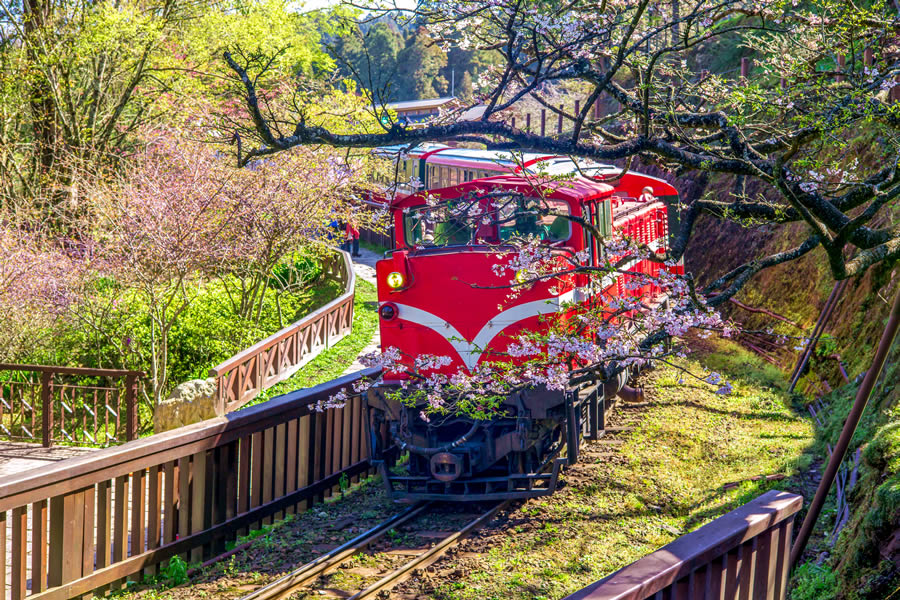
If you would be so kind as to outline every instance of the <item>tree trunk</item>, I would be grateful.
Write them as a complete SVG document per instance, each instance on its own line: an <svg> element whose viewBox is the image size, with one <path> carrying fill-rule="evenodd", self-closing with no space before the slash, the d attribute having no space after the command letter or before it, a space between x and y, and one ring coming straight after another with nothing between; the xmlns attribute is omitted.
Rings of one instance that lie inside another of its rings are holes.
<svg viewBox="0 0 900 600"><path fill-rule="evenodd" d="M32 129L35 141L37 165L42 177L46 177L53 168L57 135L56 126L56 112L49 84L41 68L37 68L34 73L36 80L32 82L30 90L30 107L32 119ZM34 64L44 62L38 50L51 14L49 0L24 0L24 28L29 60Z"/></svg>
<svg viewBox="0 0 900 600"><path fill-rule="evenodd" d="M673 43L677 45L680 35L680 25L679 21L680 17L680 11L679 0L671 0L672 20L672 25Z"/></svg>

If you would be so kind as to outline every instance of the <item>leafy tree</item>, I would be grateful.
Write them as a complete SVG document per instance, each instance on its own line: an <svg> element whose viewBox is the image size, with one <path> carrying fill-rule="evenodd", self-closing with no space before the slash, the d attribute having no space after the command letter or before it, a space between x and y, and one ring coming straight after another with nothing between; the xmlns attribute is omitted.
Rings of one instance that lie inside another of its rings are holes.
<svg viewBox="0 0 900 600"><path fill-rule="evenodd" d="M172 114L183 110L187 101L219 101L223 82L217 74L217 59L230 45L240 45L249 51L277 55L268 68L282 76L331 69L331 61L320 46L321 30L328 32L328 21L323 15L301 15L279 0L208 2L193 3L177 0L64 2L0 3L0 205L21 211L36 209L60 223L67 221L60 215L77 213L84 204L82 175L100 165L111 167L138 142L137 132L147 124L176 121Z"/></svg>
<svg viewBox="0 0 900 600"><path fill-rule="evenodd" d="M444 51L433 42L424 28L420 28L415 34L408 39L407 46L398 54L398 77L400 89L404 91L406 98L433 98L447 93L448 83L440 74L441 70L447 65L447 57Z"/></svg>
<svg viewBox="0 0 900 600"><path fill-rule="evenodd" d="M509 351L527 366L502 362L451 375L434 372L447 364L446 357L403 357L390 348L373 362L412 373L421 388L406 401L428 398L429 411L483 413L474 403L538 383L559 389L573 373L566 365L586 365L575 370L618 369L632 361L658 360L670 354L660 343L666 335L680 335L690 328L732 330L708 311L731 298L757 272L821 249L838 280L859 275L878 262L900 259L900 231L891 217L900 196L900 107L890 100L900 72L894 40L900 23L892 7L882 4L857 5L839 0L696 1L688 5L667 0L637 0L501 3L489 0L420 3L415 16L439 44L499 53L503 60L479 75L478 96L487 106L480 121L461 121L456 112L417 128L390 123L374 134L347 135L295 119L290 136L273 136L264 117L247 103L258 138L265 142L243 155L243 162L305 145L324 144L339 147L367 147L438 140L477 141L492 147L528 149L632 165L636 158L678 175L694 172L724 174L735 182L729 194L695 198L683 212L681 229L662 257L625 239L605 240L612 262L601 269L586 267L577 256L560 266L530 239L519 240L511 257L505 253L497 268L515 267L510 288L554 278L563 281L568 273L621 275L621 260L638 255L670 265L683 257L700 214L747 224L805 224L803 234L786 249L722 273L700 290L689 275L657 282L669 291L670 308L634 311L638 306L626 298L579 317L589 331L552 331L549 335L519 336ZM541 135L515 128L502 114L530 98L569 123L561 135ZM580 111L562 110L545 94L561 85L585 91ZM851 141L862 134L873 143L874 160L852 161ZM258 94L245 68L231 61L230 66L243 82L245 99ZM624 310L632 320L632 335L608 323ZM747 68L718 58L730 52L733 57L753 60L754 69ZM594 118L594 104L600 101L609 108L601 118ZM721 377L708 375L707 382L721 386Z"/></svg>
<svg viewBox="0 0 900 600"><path fill-rule="evenodd" d="M345 34L329 47L340 66L339 74L344 78L353 80L359 85L370 90L382 103L405 98L405 87L395 81L398 70L398 55L403 47L403 38L400 32L386 22L379 21L364 31L357 24L345 25Z"/></svg>
<svg viewBox="0 0 900 600"><path fill-rule="evenodd" d="M860 275L875 263L900 257L900 232L885 217L900 195L898 107L888 99L900 69L893 41L899 23L888 5L858 5L837 0L817 0L800 4L786 0L700 2L679 6L676 19L670 0L556 3L533 0L503 5L487 0L425 3L417 12L433 39L500 53L504 61L485 74L487 111L476 122L446 121L419 128L387 127L381 132L363 136L347 136L299 122L288 137L269 137L266 118L255 115L256 133L267 142L246 154L244 161L307 144L362 147L433 140L472 139L607 161L640 157L678 174L696 171L730 174L739 182L730 196L698 199L686 210L680 234L666 257L676 261L683 255L698 216L705 213L717 218L778 224L802 222L808 231L791 249L748 263L725 273L703 290L713 306L728 300L758 271L794 259L820 248L826 253L833 275L839 279ZM543 86L561 81L578 82L590 90L578 114L565 113L569 126L563 136L541 136L514 128L497 115L528 97L543 103L551 114L560 111L541 96ZM711 74L691 65L693 56L721 40L753 57L756 65L744 78L732 63ZM860 132L884 141L877 146L878 159L865 163L843 160L850 140ZM620 109L596 121L592 105L599 99L611 99ZM249 78L245 78L245 95L258 93ZM230 65L237 75L247 75L240 65Z"/></svg>

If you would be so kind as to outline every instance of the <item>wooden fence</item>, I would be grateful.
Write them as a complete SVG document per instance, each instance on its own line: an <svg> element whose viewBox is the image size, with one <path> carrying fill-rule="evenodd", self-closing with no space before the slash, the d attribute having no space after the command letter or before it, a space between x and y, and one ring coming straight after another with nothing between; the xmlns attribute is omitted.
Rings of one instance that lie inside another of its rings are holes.
<svg viewBox="0 0 900 600"><path fill-rule="evenodd" d="M209 376L216 379L218 397L216 413L220 415L235 410L256 397L259 392L289 377L323 350L332 346L352 331L355 284L355 276L349 254L338 250L333 260L327 260L324 266L326 274L337 278L344 285L344 291L339 297L294 323L226 360L209 370Z"/></svg>
<svg viewBox="0 0 900 600"><path fill-rule="evenodd" d="M0 593L0 599L67 599L122 586L125 579L154 573L159 563L179 554L193 563L219 553L241 533L320 501L338 491L343 477L353 483L369 472L362 397L354 394L343 408L316 414L309 405L346 388L350 395L352 383L364 376L375 377L379 371L370 369L309 389L297 391L235 413L13 475L0 478Z"/></svg>
<svg viewBox="0 0 900 600"><path fill-rule="evenodd" d="M784 492L770 491L750 502L599 581L569 596L565 600L714 600L738 598L742 600L784 600L788 581L790 546L794 519L802 504L802 497Z"/></svg>
<svg viewBox="0 0 900 600"><path fill-rule="evenodd" d="M33 365L0 364L0 435L16 441L41 442L47 448L54 442L103 445L136 439L139 429L137 405L142 373L137 371Z"/></svg>

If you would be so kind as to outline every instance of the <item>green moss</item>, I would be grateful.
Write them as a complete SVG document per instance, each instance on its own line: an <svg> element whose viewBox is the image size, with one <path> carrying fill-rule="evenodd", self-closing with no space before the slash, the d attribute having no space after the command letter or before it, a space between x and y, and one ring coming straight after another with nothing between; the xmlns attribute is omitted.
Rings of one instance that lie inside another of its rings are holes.
<svg viewBox="0 0 900 600"><path fill-rule="evenodd" d="M873 600L885 598L900 585L900 571L892 560L884 560L884 554L894 558L896 552L894 537L900 533L900 422L892 420L874 433L862 454L861 477L851 496L853 510L851 518L837 545L836 556L840 557L837 563L836 571L842 598L850 600Z"/></svg>
<svg viewBox="0 0 900 600"><path fill-rule="evenodd" d="M828 566L821 566L809 561L797 568L793 575L794 588L790 594L790 600L831 600L835 597L837 581L835 575Z"/></svg>

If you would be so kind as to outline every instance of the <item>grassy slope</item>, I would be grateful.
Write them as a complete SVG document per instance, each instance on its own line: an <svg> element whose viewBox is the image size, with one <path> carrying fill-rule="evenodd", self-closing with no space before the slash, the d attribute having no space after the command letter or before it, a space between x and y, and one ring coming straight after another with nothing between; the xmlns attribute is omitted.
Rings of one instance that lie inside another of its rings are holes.
<svg viewBox="0 0 900 600"><path fill-rule="evenodd" d="M622 411L641 418L614 457L595 458L596 464L580 465L567 473L568 486L551 498L528 501L519 511L525 518L508 535L496 536L488 551L463 566L460 577L434 581L428 594L442 599L497 598L559 598L619 568L771 488L791 488L792 481L766 483L746 482L726 492L722 485L761 474L792 474L809 463L804 451L812 442L812 426L789 407L780 373L730 343L716 343L716 354L685 363L693 370L711 369L730 374L736 391L730 396L716 396L703 384L679 384L680 374L669 367L648 373L644 382L650 407Z"/></svg>

